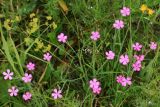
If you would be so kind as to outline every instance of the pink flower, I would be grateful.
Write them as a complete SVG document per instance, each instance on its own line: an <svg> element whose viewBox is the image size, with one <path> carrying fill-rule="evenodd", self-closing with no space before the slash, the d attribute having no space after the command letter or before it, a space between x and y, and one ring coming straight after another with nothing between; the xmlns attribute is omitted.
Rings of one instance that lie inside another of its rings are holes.
<svg viewBox="0 0 160 107"><path fill-rule="evenodd" d="M28 71L29 69L30 71L35 69L35 64L31 62L29 62L26 67L27 67Z"/></svg>
<svg viewBox="0 0 160 107"><path fill-rule="evenodd" d="M132 45L133 49L136 51L141 51L142 45L137 42L136 43Z"/></svg>
<svg viewBox="0 0 160 107"><path fill-rule="evenodd" d="M27 92L22 95L24 96L22 96L25 101L30 100L32 96L33 95L29 92Z"/></svg>
<svg viewBox="0 0 160 107"><path fill-rule="evenodd" d="M22 80L26 83L31 82L32 78L32 75L27 73L26 72L23 78L22 76Z"/></svg>
<svg viewBox="0 0 160 107"><path fill-rule="evenodd" d="M50 53L47 53L43 55L43 59L49 62L50 61L52 57Z"/></svg>
<svg viewBox="0 0 160 107"><path fill-rule="evenodd" d="M95 31L97 32L92 31L94 32L91 32L91 37L90 38L95 41L99 39L100 37L100 36L99 32Z"/></svg>
<svg viewBox="0 0 160 107"><path fill-rule="evenodd" d="M113 51L109 51L104 54L106 54L106 58L109 60L113 60L115 56L115 53Z"/></svg>
<svg viewBox="0 0 160 107"><path fill-rule="evenodd" d="M157 43L153 42L152 41L149 45L151 50L156 50L157 47Z"/></svg>
<svg viewBox="0 0 160 107"><path fill-rule="evenodd" d="M58 41L64 43L66 43L67 39L67 37L68 36L64 35L64 33L60 33L57 38L58 38Z"/></svg>
<svg viewBox="0 0 160 107"><path fill-rule="evenodd" d="M10 72L10 70L8 68L6 72L3 72L4 78L5 80L10 79L8 80L12 80L13 72Z"/></svg>
<svg viewBox="0 0 160 107"><path fill-rule="evenodd" d="M129 59L128 55L121 55L119 60L121 64L126 65L129 63Z"/></svg>
<svg viewBox="0 0 160 107"><path fill-rule="evenodd" d="M123 81L123 80L125 77L121 75L120 75L116 77L116 81L121 84Z"/></svg>
<svg viewBox="0 0 160 107"><path fill-rule="evenodd" d="M13 86L9 89L8 90L9 94L10 92L10 96L17 96L18 95L18 91L20 91L14 86Z"/></svg>
<svg viewBox="0 0 160 107"><path fill-rule="evenodd" d="M140 71L142 66L140 61L136 61L133 65L132 63L132 67L134 71Z"/></svg>
<svg viewBox="0 0 160 107"><path fill-rule="evenodd" d="M136 60L137 61L142 62L144 59L144 55L134 55L134 57Z"/></svg>
<svg viewBox="0 0 160 107"><path fill-rule="evenodd" d="M93 88L92 90L94 94L100 94L101 90L101 87L96 87L98 88Z"/></svg>
<svg viewBox="0 0 160 107"><path fill-rule="evenodd" d="M125 87L125 86L130 85L132 84L131 79L130 77L126 77L128 78L123 78L122 83L121 81L121 85Z"/></svg>
<svg viewBox="0 0 160 107"><path fill-rule="evenodd" d="M99 87L100 83L99 80L98 82L96 78L92 79L94 80L90 80L89 84L90 82L90 88L95 88Z"/></svg>
<svg viewBox="0 0 160 107"><path fill-rule="evenodd" d="M92 90L94 94L100 94L101 91L100 82L95 78L89 81L90 85L90 87Z"/></svg>
<svg viewBox="0 0 160 107"><path fill-rule="evenodd" d="M127 77L125 81L128 85L131 85L132 84L131 79L131 77Z"/></svg>
<svg viewBox="0 0 160 107"><path fill-rule="evenodd" d="M52 95L53 98L55 99L62 98L62 94L61 96L62 91L57 89L54 89Z"/></svg>
<svg viewBox="0 0 160 107"><path fill-rule="evenodd" d="M121 20L115 20L115 24L114 22L113 26L115 29L120 29L124 27L124 22Z"/></svg>
<svg viewBox="0 0 160 107"><path fill-rule="evenodd" d="M126 7L122 7L124 8L120 10L121 15L124 16L129 16L130 14L130 8Z"/></svg>

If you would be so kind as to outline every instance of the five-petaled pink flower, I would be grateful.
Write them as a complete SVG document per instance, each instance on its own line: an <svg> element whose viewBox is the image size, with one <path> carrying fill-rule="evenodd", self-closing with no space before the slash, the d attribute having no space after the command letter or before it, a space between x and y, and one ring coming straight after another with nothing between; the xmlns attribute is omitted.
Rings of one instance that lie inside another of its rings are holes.
<svg viewBox="0 0 160 107"><path fill-rule="evenodd" d="M93 88L92 90L94 94L100 94L101 90L101 87L96 87L98 88Z"/></svg>
<svg viewBox="0 0 160 107"><path fill-rule="evenodd" d="M115 53L112 51L107 51L109 52L105 52L107 60L108 59L109 60L113 60L115 56Z"/></svg>
<svg viewBox="0 0 160 107"><path fill-rule="evenodd" d="M124 16L129 16L130 14L130 8L126 7L123 7L120 11L121 15Z"/></svg>
<svg viewBox="0 0 160 107"><path fill-rule="evenodd" d="M55 99L62 98L62 93L61 95L62 91L61 90L55 89L54 88L52 95L53 98Z"/></svg>
<svg viewBox="0 0 160 107"><path fill-rule="evenodd" d="M49 62L51 60L52 56L50 53L47 53L43 55L43 59Z"/></svg>
<svg viewBox="0 0 160 107"><path fill-rule="evenodd" d="M136 51L141 51L142 45L137 42L136 43L132 45L133 49Z"/></svg>
<svg viewBox="0 0 160 107"><path fill-rule="evenodd" d="M27 69L31 71L31 70L35 70L35 64L31 62L29 62L26 67L27 67Z"/></svg>
<svg viewBox="0 0 160 107"><path fill-rule="evenodd" d="M131 85L132 84L131 77L127 77L126 79L126 83L129 85Z"/></svg>
<svg viewBox="0 0 160 107"><path fill-rule="evenodd" d="M140 71L142 66L140 61L136 61L136 62L132 64L133 70L134 71Z"/></svg>
<svg viewBox="0 0 160 107"><path fill-rule="evenodd" d="M95 88L99 87L100 83L99 80L98 82L96 78L94 78L94 79L89 81L90 85L90 88Z"/></svg>
<svg viewBox="0 0 160 107"><path fill-rule="evenodd" d="M22 95L24 96L22 96L25 101L30 100L32 96L33 95L29 92L27 92Z"/></svg>
<svg viewBox="0 0 160 107"><path fill-rule="evenodd" d="M125 77L121 75L120 75L116 77L116 81L121 84L123 81L123 80Z"/></svg>
<svg viewBox="0 0 160 107"><path fill-rule="evenodd" d="M126 65L129 63L129 59L128 55L121 55L119 60L121 64Z"/></svg>
<svg viewBox="0 0 160 107"><path fill-rule="evenodd" d="M7 68L6 72L3 72L4 78L5 80L10 79L8 80L12 80L13 72L10 72L9 68L8 70Z"/></svg>
<svg viewBox="0 0 160 107"><path fill-rule="evenodd" d="M124 27L124 22L121 20L115 20L115 24L114 22L113 26L115 29L120 29Z"/></svg>
<svg viewBox="0 0 160 107"><path fill-rule="evenodd" d="M95 31L97 32L92 31L94 32L91 32L91 37L90 38L95 41L99 39L100 37L100 36L99 32Z"/></svg>
<svg viewBox="0 0 160 107"><path fill-rule="evenodd" d="M157 43L153 42L152 41L149 45L151 50L156 50L157 47Z"/></svg>
<svg viewBox="0 0 160 107"><path fill-rule="evenodd" d="M101 91L100 82L95 78L89 81L90 87L92 90L94 94L100 94Z"/></svg>
<svg viewBox="0 0 160 107"><path fill-rule="evenodd" d="M22 80L26 83L31 82L32 78L32 74L25 73L24 76L23 78L22 76Z"/></svg>
<svg viewBox="0 0 160 107"><path fill-rule="evenodd" d="M134 55L134 57L136 60L137 61L142 62L144 59L144 55Z"/></svg>
<svg viewBox="0 0 160 107"><path fill-rule="evenodd" d="M58 41L64 43L66 43L67 39L67 37L68 36L64 35L64 33L60 33L57 38L58 38Z"/></svg>
<svg viewBox="0 0 160 107"><path fill-rule="evenodd" d="M12 86L9 90L8 88L8 92L10 93L10 96L17 96L19 91L15 86Z"/></svg>

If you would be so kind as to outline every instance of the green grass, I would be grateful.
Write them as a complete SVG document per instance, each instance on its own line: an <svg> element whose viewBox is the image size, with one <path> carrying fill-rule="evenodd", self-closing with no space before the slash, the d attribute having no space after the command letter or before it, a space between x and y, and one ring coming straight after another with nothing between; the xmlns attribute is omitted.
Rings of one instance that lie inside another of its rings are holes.
<svg viewBox="0 0 160 107"><path fill-rule="evenodd" d="M0 0L0 87L0 107L158 107L160 104L160 83L159 85L160 77L160 54L159 50L160 42L160 20L159 16L160 12L160 0L122 0L120 1L112 0L37 0ZM26 65L29 61L33 61L36 65L36 69L33 73L33 78L32 83L24 84L21 79L26 71ZM133 71L132 66L134 54L145 54L145 59L142 64L142 70L138 73ZM89 80L94 78L96 78L101 82L102 92L98 95L94 95L89 87ZM123 87L116 82L116 76L121 74L132 77L132 85L127 87ZM35 18L38 18L38 22L32 26L38 28L32 33L28 32L29 24L32 19L30 16L31 13L35 13ZM63 97L62 99L54 100L51 95L53 88L61 88ZM119 62L119 56L122 54L128 54L130 58L130 63L126 66L122 66ZM51 61L47 62L43 60L44 49L46 49L47 45L51 45L51 49L49 51L53 57ZM114 22L117 19L122 19L125 23L125 27L120 30L116 30L112 27ZM19 93L17 97L10 97L7 91L10 87L16 85L19 89ZM12 81L4 80L2 73L8 69L14 72L14 77ZM149 15L140 11L141 4L145 4L156 12L152 15ZM62 32L69 36L66 44L62 44L57 41L57 35ZM130 7L131 11L131 15L127 17L122 17L119 10L124 6ZM105 58L105 52L112 49L116 55L114 60L110 61ZM101 35L100 39L96 42L91 40L90 37L92 31L99 31ZM132 48L132 44L136 42L143 44L143 48L141 52L136 53ZM29 90L32 94L32 99L26 103L22 98L22 94ZM159 45L155 52L149 49L149 45L150 41L155 41ZM13 22L9 22L10 30L5 27L5 23L8 18ZM37 43L37 39L43 43L43 47L36 51L35 51L41 43ZM47 16L51 16L52 20L48 21L49 25L45 25L46 19ZM20 21L16 21L16 16L20 16ZM28 42L25 38L29 38Z"/></svg>

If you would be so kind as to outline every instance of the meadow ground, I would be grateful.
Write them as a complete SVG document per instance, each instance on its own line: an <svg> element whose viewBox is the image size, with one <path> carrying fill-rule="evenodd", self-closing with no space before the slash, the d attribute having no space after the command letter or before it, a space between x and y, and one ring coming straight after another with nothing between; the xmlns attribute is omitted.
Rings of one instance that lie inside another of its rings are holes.
<svg viewBox="0 0 160 107"><path fill-rule="evenodd" d="M159 107L160 105L160 0L0 0L0 107Z"/></svg>

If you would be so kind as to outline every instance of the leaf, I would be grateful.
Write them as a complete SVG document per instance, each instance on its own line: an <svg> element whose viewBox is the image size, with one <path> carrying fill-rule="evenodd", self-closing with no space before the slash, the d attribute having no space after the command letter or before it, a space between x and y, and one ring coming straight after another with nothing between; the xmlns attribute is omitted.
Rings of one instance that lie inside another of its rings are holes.
<svg viewBox="0 0 160 107"><path fill-rule="evenodd" d="M50 76L51 76L51 71L52 73L54 69L53 68L50 62L48 65L47 63L47 65L44 72L43 73L40 78L38 82L39 84L43 79L43 81L47 81Z"/></svg>
<svg viewBox="0 0 160 107"><path fill-rule="evenodd" d="M57 42L56 33L54 32L50 32L52 33L48 33L48 36L52 44L53 43L54 45L58 45L58 40Z"/></svg>
<svg viewBox="0 0 160 107"><path fill-rule="evenodd" d="M0 99L1 103L5 103L8 102L9 98L9 95L7 91L9 86L9 82L4 80L1 76L0 79L0 87L1 85L0 92Z"/></svg>
<svg viewBox="0 0 160 107"><path fill-rule="evenodd" d="M64 55L65 53L65 48L63 44L59 46L59 53L60 55Z"/></svg>

